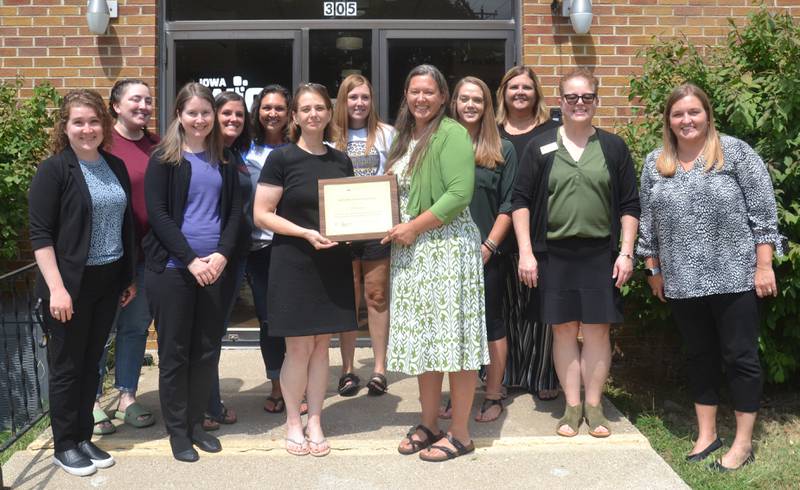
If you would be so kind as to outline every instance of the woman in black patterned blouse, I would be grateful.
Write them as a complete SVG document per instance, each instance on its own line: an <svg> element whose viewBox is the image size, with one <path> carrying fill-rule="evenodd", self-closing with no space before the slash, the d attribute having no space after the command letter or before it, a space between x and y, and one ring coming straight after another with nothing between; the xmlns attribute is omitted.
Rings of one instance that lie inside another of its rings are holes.
<svg viewBox="0 0 800 490"><path fill-rule="evenodd" d="M767 167L758 155L742 140L717 134L707 94L691 83L676 88L667 100L665 108L663 146L647 156L642 174L640 195L642 210L637 254L645 258L647 280L654 295L668 303L686 344L690 387L694 401L699 430L697 441L686 459L700 462L723 445L716 431L718 391L724 364L736 416L736 436L728 452L711 464L711 468L722 472L736 469L753 461L752 434L762 388L762 378L757 345L759 325L757 298L778 295L772 264L773 249L783 253L782 239L778 231L775 198Z"/></svg>

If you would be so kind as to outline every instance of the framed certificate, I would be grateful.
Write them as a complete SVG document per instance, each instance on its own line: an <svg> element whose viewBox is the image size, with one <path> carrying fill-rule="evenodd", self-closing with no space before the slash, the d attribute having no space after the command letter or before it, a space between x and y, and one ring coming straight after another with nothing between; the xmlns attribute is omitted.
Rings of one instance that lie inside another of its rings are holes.
<svg viewBox="0 0 800 490"><path fill-rule="evenodd" d="M318 184L320 219L320 233L331 240L340 241L370 240L383 238L392 227L399 223L399 205L396 175L391 175L366 177L353 177L333 179L319 179Z"/></svg>

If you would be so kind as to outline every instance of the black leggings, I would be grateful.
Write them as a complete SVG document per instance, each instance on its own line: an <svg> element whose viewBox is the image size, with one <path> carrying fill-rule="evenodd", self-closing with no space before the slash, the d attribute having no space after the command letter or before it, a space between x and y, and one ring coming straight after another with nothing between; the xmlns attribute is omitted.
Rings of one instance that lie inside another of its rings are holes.
<svg viewBox="0 0 800 490"><path fill-rule="evenodd" d="M762 375L758 352L759 317L756 293L752 290L740 293L721 294L687 299L670 299L669 304L686 346L690 389L695 402L704 405L719 405L718 389L722 378L721 364L724 366L735 410L742 412L754 412L758 410L762 387Z"/></svg>

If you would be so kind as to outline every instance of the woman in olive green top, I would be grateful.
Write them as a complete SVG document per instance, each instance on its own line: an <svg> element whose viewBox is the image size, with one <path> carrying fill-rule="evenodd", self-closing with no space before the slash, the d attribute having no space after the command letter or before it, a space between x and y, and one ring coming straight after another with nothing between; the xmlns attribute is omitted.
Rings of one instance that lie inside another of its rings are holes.
<svg viewBox="0 0 800 490"><path fill-rule="evenodd" d="M462 79L456 84L450 108L452 114L469 132L475 152L475 191L469 207L472 217L480 232L482 241L481 250L484 272L486 322L490 359L486 375L485 398L475 419L479 422L489 422L497 419L503 411L502 386L508 352L507 333L505 322L502 315L502 304L505 291L506 262L499 254L511 229L511 198L517 165L517 159L513 144L507 140L501 138L495 122L491 93L485 83L477 78L469 76Z"/></svg>
<svg viewBox="0 0 800 490"><path fill-rule="evenodd" d="M388 173L397 175L400 198L401 223L392 228L383 242L392 242L391 260L390 331L388 350L388 369L418 376L422 409L421 424L411 428L397 449L403 454L420 453L421 459L440 462L474 451L468 428L469 414L474 396L477 370L489 361L484 312L483 269L480 252L480 233L470 216L468 207L474 191L474 154L471 141L466 129L445 115L449 95L446 81L440 71L431 65L422 65L413 69L406 79L404 95L396 122L397 136L387 159ZM447 435L438 430L438 414L444 372L448 374L454 412Z"/></svg>
<svg viewBox="0 0 800 490"><path fill-rule="evenodd" d="M530 287L539 287L543 321L553 327L553 353L556 370L566 398L565 416L557 423L557 434L568 437L576 435L585 414L590 436L607 437L611 431L601 406L602 392L611 360L609 333L610 324L622 322L622 310L619 289L630 277L633 269L633 250L640 210L636 177L629 151L621 138L591 126L597 103L597 81L589 71L580 68L564 76L560 82L561 107L564 118L563 126L533 138L521 156L512 202L512 216L520 253L518 271L520 280ZM581 383L585 386L585 405L581 405ZM583 337L583 349L579 347L577 338L580 331Z"/></svg>

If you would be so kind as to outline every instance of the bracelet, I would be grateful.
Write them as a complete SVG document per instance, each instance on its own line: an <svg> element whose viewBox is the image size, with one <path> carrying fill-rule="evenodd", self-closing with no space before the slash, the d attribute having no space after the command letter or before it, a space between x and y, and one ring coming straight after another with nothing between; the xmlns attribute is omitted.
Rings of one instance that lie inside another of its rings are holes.
<svg viewBox="0 0 800 490"><path fill-rule="evenodd" d="M634 261L634 257L630 254L621 252L617 255L624 257L625 257L631 260L632 261Z"/></svg>
<svg viewBox="0 0 800 490"><path fill-rule="evenodd" d="M483 243L490 251L493 255L497 253L497 244L494 243L491 239L487 238Z"/></svg>

